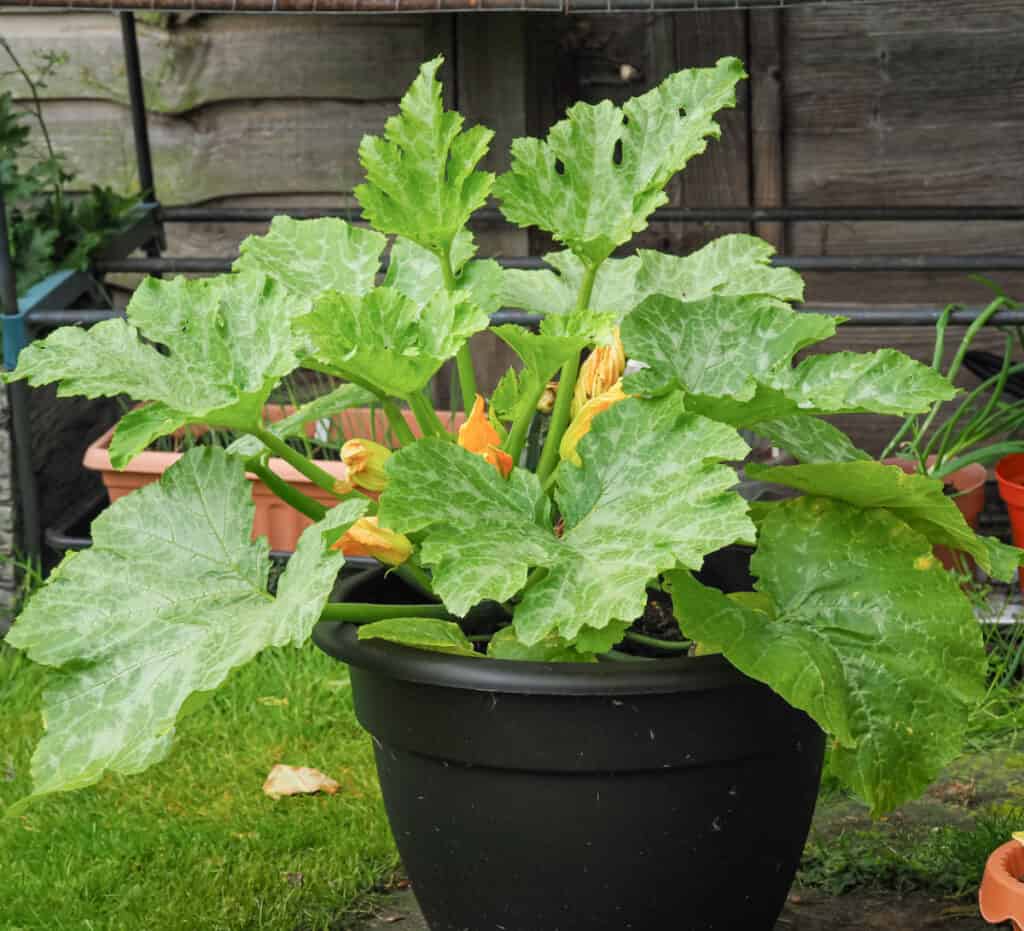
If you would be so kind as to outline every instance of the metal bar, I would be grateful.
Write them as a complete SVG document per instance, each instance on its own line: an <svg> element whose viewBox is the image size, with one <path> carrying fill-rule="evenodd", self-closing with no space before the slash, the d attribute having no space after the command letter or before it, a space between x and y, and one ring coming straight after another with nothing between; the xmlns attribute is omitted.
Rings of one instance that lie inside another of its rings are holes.
<svg viewBox="0 0 1024 931"><path fill-rule="evenodd" d="M56 309L39 309L31 312L28 318L28 324L32 327L42 327L72 325L89 325L106 320L125 316L125 311L113 309L88 309L78 310Z"/></svg>
<svg viewBox="0 0 1024 931"><path fill-rule="evenodd" d="M144 197L155 198L155 191L141 71L134 16L131 11L120 13L120 17L127 83L135 143L140 189Z"/></svg>
<svg viewBox="0 0 1024 931"><path fill-rule="evenodd" d="M31 430L28 386L24 381L8 384L8 393L14 449L18 501L21 518L21 546L26 556L37 563L41 554L41 532L38 504L38 496L32 460ZM10 245L3 191L0 187L0 296L5 316L17 317L19 313L16 277L10 253Z"/></svg>
<svg viewBox="0 0 1024 931"><path fill-rule="evenodd" d="M787 267L803 271L848 271L871 272L921 271L973 271L1024 270L1024 256L973 255L969 256L935 256L917 255L899 256L880 255L876 256L783 256L773 259L772 264L778 267ZM186 273L220 273L230 271L233 259L210 257L133 258L97 261L94 266L102 273L152 273L163 274ZM538 269L547 267L540 257L504 257L496 259L504 268L521 269Z"/></svg>
<svg viewBox="0 0 1024 931"><path fill-rule="evenodd" d="M702 223L707 222L857 222L1024 221L1024 205L966 205L961 207L947 206L898 207L859 206L841 207L666 207L655 210L650 222ZM160 215L164 222L234 222L243 223L266 222L281 214L298 219L337 217L354 223L362 220L361 208L297 207L282 205L274 207L163 207ZM484 207L473 215L473 221L484 223L505 222L499 210Z"/></svg>

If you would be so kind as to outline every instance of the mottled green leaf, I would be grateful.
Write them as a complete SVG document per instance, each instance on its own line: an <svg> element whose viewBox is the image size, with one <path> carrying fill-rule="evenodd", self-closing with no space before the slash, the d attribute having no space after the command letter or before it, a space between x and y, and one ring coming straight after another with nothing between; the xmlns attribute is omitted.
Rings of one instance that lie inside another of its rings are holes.
<svg viewBox="0 0 1024 931"><path fill-rule="evenodd" d="M714 67L678 72L644 95L628 100L621 109L606 100L597 105L577 102L549 132L546 141L524 137L513 141L511 170L500 178L494 188L504 214L513 223L545 229L592 267L646 226L649 213L668 201L662 187L693 158L705 150L708 137L717 138L721 132L713 117L720 108L735 106L735 85L746 75L739 60L726 57Z"/></svg>
<svg viewBox="0 0 1024 931"><path fill-rule="evenodd" d="M345 558L326 546L324 532L352 524L367 507L363 500L343 503L303 534L273 597L266 590L270 564L266 539L251 540L253 506L250 487L240 462L216 447L190 450L157 482L115 503L92 524L93 547L67 557L29 604L8 635L7 642L41 664L63 668L43 696L47 731L33 756L34 797L98 782L104 772L138 773L168 753L178 713L190 695L216 689L230 672L268 646L302 645L317 620Z"/></svg>
<svg viewBox="0 0 1024 931"><path fill-rule="evenodd" d="M715 397L729 397L744 401L753 398L759 383L771 384L787 378L789 364L798 350L831 337L835 331L835 319L829 316L794 312L786 303L764 295L721 296L716 294L688 303L662 295L653 295L645 299L622 323L621 335L628 357L642 361L649 367L643 374L643 388L648 391L655 389L655 378L661 378L662 387L679 386L687 392Z"/></svg>
<svg viewBox="0 0 1024 931"><path fill-rule="evenodd" d="M493 636L488 645L487 655L494 659L536 662L596 662L594 655L578 652L559 638L549 637L533 645L522 644L516 637L514 629L510 626L501 629Z"/></svg>
<svg viewBox="0 0 1024 931"><path fill-rule="evenodd" d="M380 499L380 523L404 533L424 532L420 555L421 562L432 569L435 590L452 613L462 616L474 605L484 600L506 601L524 586L530 567L545 564L558 548L552 528L549 504L534 473L514 468L507 480L485 459L441 439L426 439L401 449L388 460L389 486Z"/></svg>
<svg viewBox="0 0 1024 931"><path fill-rule="evenodd" d="M801 276L790 268L771 268L770 261L776 250L771 244L756 237L744 234L733 234L720 237L689 255L682 256L647 250L638 250L640 263L635 282L637 301L651 294L659 294L690 302L715 294L726 296L765 295L786 302L803 300L804 285Z"/></svg>
<svg viewBox="0 0 1024 931"><path fill-rule="evenodd" d="M871 459L868 454L855 446L845 433L830 423L812 415L794 414L783 418L757 422L751 427L752 431L793 455L798 460L805 463L825 463L864 460Z"/></svg>
<svg viewBox="0 0 1024 931"><path fill-rule="evenodd" d="M753 534L742 498L732 490L737 475L720 461L742 458L748 447L733 429L684 412L678 396L654 403L628 399L599 414L577 448L583 463L581 468L564 461L558 470L556 498L565 524L556 555L544 564L548 572L526 591L514 614L518 640L532 645L555 633L579 649L595 650L595 644L579 645L577 638L601 632L617 622L627 623L642 614L646 601L646 584L652 577L679 564L698 570L706 554ZM624 628L612 628L618 640Z"/></svg>
<svg viewBox="0 0 1024 931"><path fill-rule="evenodd" d="M488 149L493 132L481 125L462 132L463 116L443 109L441 85L435 77L444 59L439 56L421 66L419 75L400 102L400 113L388 119L383 137L365 135L359 147L359 159L366 171L366 181L354 190L366 216L379 231L401 235L438 254L449 247L472 213L486 202L495 178L491 173L474 170Z"/></svg>
<svg viewBox="0 0 1024 931"><path fill-rule="evenodd" d="M420 305L426 305L445 284L440 259L433 253L404 238L398 237L392 249L384 285L401 292ZM470 231L463 230L456 241L459 251L452 258L457 288L465 291L474 303L487 314L495 313L502 306L503 270L493 259L469 261L476 250Z"/></svg>
<svg viewBox="0 0 1024 931"><path fill-rule="evenodd" d="M386 240L380 233L350 224L338 218L298 220L285 216L273 218L268 234L260 236L249 236L241 244L239 257L232 266L235 271L251 270L264 273L278 281L291 293L313 300L328 290L357 295L364 294L374 286Z"/></svg>
<svg viewBox="0 0 1024 931"><path fill-rule="evenodd" d="M370 623L359 627L359 640L381 639L398 644L423 650L476 658L483 658L482 654L475 651L472 644L457 623L435 619L410 617L406 618L391 618Z"/></svg>
<svg viewBox="0 0 1024 931"><path fill-rule="evenodd" d="M124 469L133 457L160 437L171 434L187 424L187 416L159 402L151 402L130 410L121 418L111 439L108 450L111 464L115 469Z"/></svg>
<svg viewBox="0 0 1024 931"><path fill-rule="evenodd" d="M834 499L802 498L777 504L764 519L752 567L760 590L774 599L776 620L752 612L710 590L698 591L695 583L673 579L676 610L685 634L720 648L739 669L773 687L791 703L808 711L837 738L831 757L833 770L880 815L917 794L960 752L969 710L984 693L985 660L981 635L969 603L953 577L932 557L930 542L894 515L881 509L862 510Z"/></svg>
<svg viewBox="0 0 1024 931"><path fill-rule="evenodd" d="M358 385L344 384L298 407L292 414L267 424L266 429L283 440L304 435L306 424L332 418L346 410L362 407L369 407L377 402L377 396ZM243 436L233 442L227 449L228 453L246 458L259 454L265 447L255 436Z"/></svg>
<svg viewBox="0 0 1024 931"><path fill-rule="evenodd" d="M869 461L813 464L772 468L749 463L746 470L749 478L785 485L811 495L836 499L863 509L882 508L891 511L930 542L971 554L985 571L1007 582L1014 578L1018 564L1024 557L1024 551L979 537L968 525L953 499L944 494L942 481L919 474L907 474L898 466Z"/></svg>
<svg viewBox="0 0 1024 931"><path fill-rule="evenodd" d="M510 269L505 272L503 298L505 306L540 314L563 315L571 313L577 306L586 270L585 264L569 250L546 254L543 259L552 269ZM641 298L636 289L636 277L641 262L636 256L622 259L608 259L599 267L592 292L589 309L605 313L613 313L616 320L628 313Z"/></svg>
<svg viewBox="0 0 1024 931"><path fill-rule="evenodd" d="M489 317L461 293L438 291L424 308L393 288L378 287L361 297L330 292L316 301L313 311L296 322L295 329L309 337L314 348L307 364L326 372L367 385L384 394L405 397L421 390L446 360L454 355L472 334L486 328Z"/></svg>
<svg viewBox="0 0 1024 931"><path fill-rule="evenodd" d="M7 379L26 378L33 386L57 381L59 395L112 396L124 393L136 399L158 401L163 405L129 417L123 435L114 437L114 457L121 465L157 437L156 429L197 422L245 431L261 423L263 405L274 385L298 364L291 328L294 317L305 309L305 302L283 291L282 286L258 273L248 272L209 279L146 279L131 298L125 320L104 321L88 330L67 326L22 350L17 369ZM165 354L141 338L166 346Z"/></svg>

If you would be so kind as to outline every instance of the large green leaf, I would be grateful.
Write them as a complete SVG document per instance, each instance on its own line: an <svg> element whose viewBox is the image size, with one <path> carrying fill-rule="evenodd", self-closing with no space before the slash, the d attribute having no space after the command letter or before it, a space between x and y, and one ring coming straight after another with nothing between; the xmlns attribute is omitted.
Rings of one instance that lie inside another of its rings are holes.
<svg viewBox="0 0 1024 931"><path fill-rule="evenodd" d="M557 315L570 314L577 306L586 270L585 264L569 250L545 254L544 261L552 268L533 270L510 269L505 272L503 296L505 305L534 313ZM590 302L590 310L613 313L616 320L625 315L640 299L636 287L636 278L640 265L639 257L606 260L597 272Z"/></svg>
<svg viewBox="0 0 1024 931"><path fill-rule="evenodd" d="M556 497L565 524L556 555L544 564L547 573L526 591L514 614L517 639L530 646L555 633L569 643L642 615L646 601L646 584L654 576L679 564L699 570L705 555L753 533L742 498L732 490L737 475L720 461L739 459L747 452L747 446L733 429L683 411L678 395L654 403L627 398L595 417L590 431L578 445L583 467L566 462L558 468Z"/></svg>
<svg viewBox="0 0 1024 931"><path fill-rule="evenodd" d="M837 739L832 752L832 769L879 814L918 794L961 749L969 709L984 692L985 659L979 630L970 605L954 578L932 557L929 541L885 509L863 510L833 499L803 498L775 505L761 523L758 550L751 564L760 591L773 599L775 619L677 574L672 577L674 604L684 633L721 652L743 672L770 685L792 704L809 712Z"/></svg>
<svg viewBox="0 0 1024 931"><path fill-rule="evenodd" d="M360 640L379 639L423 650L483 659L483 655L475 651L471 642L457 623L437 619L421 618L389 618L364 625L359 628L358 635Z"/></svg>
<svg viewBox="0 0 1024 931"><path fill-rule="evenodd" d="M692 301L714 294L735 296L757 294L771 296L783 301L803 301L804 284L801 276L790 268L771 268L770 261L776 250L771 244L756 237L744 234L734 234L720 237L687 256L673 255L650 250L638 250L640 265L636 278L638 299L653 294L661 294L681 300Z"/></svg>
<svg viewBox="0 0 1024 931"><path fill-rule="evenodd" d="M978 535L969 527L954 500L944 494L942 481L923 475L906 473L898 466L869 461L811 464L775 468L749 464L746 471L749 477L790 487L811 495L844 501L859 508L883 508L895 514L930 542L968 553L973 556L985 571L1004 581L1014 578L1018 565L1024 558L1024 551Z"/></svg>
<svg viewBox="0 0 1024 931"><path fill-rule="evenodd" d="M768 439L775 445L787 451L803 463L826 463L865 460L870 458L868 454L854 445L851 439L842 431L830 423L812 415L794 414L784 417L756 422L751 428L755 433Z"/></svg>
<svg viewBox="0 0 1024 931"><path fill-rule="evenodd" d="M307 365L367 386L384 394L405 397L421 390L446 360L453 356L472 334L486 328L490 318L462 292L437 291L425 307L393 288L378 287L361 297L333 292L324 295L316 301L313 311L296 322L295 329L310 338L314 349Z"/></svg>
<svg viewBox="0 0 1024 931"><path fill-rule="evenodd" d="M358 385L344 384L296 408L292 414L267 424L266 430L282 439L287 439L305 435L306 424L332 418L346 410L370 406L377 402L377 396ZM255 436L242 436L227 447L228 453L246 458L259 454L265 447Z"/></svg>
<svg viewBox="0 0 1024 931"><path fill-rule="evenodd" d="M419 75L400 102L400 113L388 119L383 137L365 135L359 147L359 158L366 171L366 181L354 190L367 218L382 232L401 235L438 254L449 247L472 213L486 201L494 181L494 174L475 170L488 148L493 132L481 125L461 132L464 119L459 113L443 110L442 88L435 76L444 59L439 56L421 66Z"/></svg>
<svg viewBox="0 0 1024 931"><path fill-rule="evenodd" d="M721 135L713 116L720 108L735 106L735 86L745 75L742 64L735 58L724 58L714 68L694 69L678 72L647 93L626 102L621 109L606 100L597 105L578 103L549 131L547 140L524 138L513 141L511 169L494 186L505 217L521 226L536 226L547 231L592 267L601 263L618 246L646 227L649 213L668 201L663 189L670 178L707 147L707 138Z"/></svg>
<svg viewBox="0 0 1024 931"><path fill-rule="evenodd" d="M325 531L345 528L361 515L367 504L358 500L339 505L320 523L305 531L273 597L266 590L270 564L266 539L250 540L253 512L251 489L239 461L216 447L191 450L157 482L117 502L93 523L93 548L67 557L14 624L6 640L38 663L62 668L43 697L47 731L33 756L34 797L98 782L104 772L137 773L163 758L170 749L177 717L189 696L217 688L232 669L248 661L267 646L302 645L317 620L345 558L326 547Z"/></svg>
<svg viewBox="0 0 1024 931"><path fill-rule="evenodd" d="M440 260L437 255L419 246L410 240L399 237L392 248L384 285L399 291L421 305L426 305L445 284ZM457 238L452 257L456 286L467 293L471 300L485 313L492 314L502 307L503 269L494 259L469 261L476 250L472 235L464 229Z"/></svg>
<svg viewBox="0 0 1024 931"><path fill-rule="evenodd" d="M463 616L474 604L487 599L504 602L524 586L530 567L545 564L557 551L557 541L552 530L549 504L534 473L514 468L507 480L486 460L444 440L429 438L398 450L388 461L389 486L380 499L380 523L404 533L425 532L419 558L432 569L435 590L452 613Z"/></svg>
<svg viewBox="0 0 1024 931"><path fill-rule="evenodd" d="M800 349L831 337L837 324L832 316L794 312L786 303L764 295L712 296L686 302L662 295L650 295L622 323L621 336L629 357L643 362L649 367L643 374L644 389L659 391L676 385L688 392L713 397L728 397L743 401L753 398L759 383L773 384L786 378L791 359Z"/></svg>
<svg viewBox="0 0 1024 931"><path fill-rule="evenodd" d="M233 265L235 271L251 270L265 273L281 283L292 293L312 300L330 290L357 295L363 294L374 286L386 240L380 233L352 225L338 218L297 220L284 216L274 217L267 235L247 237L241 245L239 257Z"/></svg>
<svg viewBox="0 0 1024 931"><path fill-rule="evenodd" d="M536 662L596 662L594 654L578 652L559 638L552 636L530 646L523 644L516 638L514 628L510 626L501 629L492 637L488 644L487 655L493 659Z"/></svg>
<svg viewBox="0 0 1024 931"><path fill-rule="evenodd" d="M125 434L115 436L111 457L118 468L158 436L191 421L240 430L251 429L261 423L263 405L276 382L298 365L291 328L294 317L302 312L306 302L285 292L281 285L259 273L248 272L209 279L144 280L128 306L127 320L104 321L88 330L68 326L27 347L20 355L18 367L7 379L26 378L33 386L57 381L59 395L112 396L124 393L138 400L153 400L161 403L126 416ZM166 354L141 339L164 345Z"/></svg>

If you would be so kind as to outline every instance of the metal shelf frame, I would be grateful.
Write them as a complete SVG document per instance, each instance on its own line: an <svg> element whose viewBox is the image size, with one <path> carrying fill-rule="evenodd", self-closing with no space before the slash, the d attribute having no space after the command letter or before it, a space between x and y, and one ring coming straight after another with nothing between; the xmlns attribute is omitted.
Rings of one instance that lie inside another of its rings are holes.
<svg viewBox="0 0 1024 931"><path fill-rule="evenodd" d="M236 223L265 222L282 213L296 218L337 217L353 221L362 219L358 208L314 208L162 207L157 200L134 15L130 10L119 13L130 109L140 189L147 200L126 230L92 258L91 277L73 271L59 277L41 293L31 292L19 298L10 252L2 190L0 194L0 300L3 304L4 364L8 370L16 365L18 354L39 329L68 324L89 324L120 315L111 309L69 309L70 302L107 273L218 273L230 270L232 257L163 257L165 224L209 222ZM1024 204L1009 205L897 207L875 206L841 207L665 207L655 212L651 222L700 223L939 221L1024 221ZM1024 255L878 255L850 256L777 256L773 264L805 271L856 271L863 272L1024 270ZM31 453L32 443L28 385L19 381L8 386L21 520L21 546L30 559L41 556L43 539ZM851 326L931 326L939 319L942 307L804 307L800 309L844 316ZM785 6L818 0L674 0L685 9ZM536 325L540 317L512 310L503 310L494 315L494 321ZM1024 325L1024 310L998 312L989 322L994 325ZM474 225L497 225L505 222L498 210L486 207L473 216ZM501 259L506 268L542 268L540 257L523 256ZM975 319L982 308L965 308L955 312L950 323L964 326ZM610 0L589 0L586 7L574 0L574 12L609 8ZM659 8L656 0L629 0L626 6L640 10ZM129 257L141 249L146 257Z"/></svg>

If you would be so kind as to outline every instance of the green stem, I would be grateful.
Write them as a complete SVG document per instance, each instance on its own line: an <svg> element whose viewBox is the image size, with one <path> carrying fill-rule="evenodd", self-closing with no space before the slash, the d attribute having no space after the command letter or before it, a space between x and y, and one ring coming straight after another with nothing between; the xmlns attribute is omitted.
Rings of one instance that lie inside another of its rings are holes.
<svg viewBox="0 0 1024 931"><path fill-rule="evenodd" d="M245 463L245 468L257 476L270 490L275 495L294 509L315 521L322 520L328 511L325 507L283 480L258 459L250 459Z"/></svg>
<svg viewBox="0 0 1024 931"><path fill-rule="evenodd" d="M455 619L441 604L421 605L389 605L354 603L327 603L321 614L321 620L345 621L358 624L394 618L412 617L446 619Z"/></svg>
<svg viewBox="0 0 1024 931"><path fill-rule="evenodd" d="M464 343L455 356L463 408L468 418L474 403L477 391L475 371L471 354L468 343ZM452 243L447 243L439 257L445 289L450 293L454 293L458 288L451 262L451 251Z"/></svg>
<svg viewBox="0 0 1024 931"><path fill-rule="evenodd" d="M529 428L536 412L537 406L547 386L543 385L529 401L522 414L515 421L506 440L505 448L511 457L514 463L518 464Z"/></svg>
<svg viewBox="0 0 1024 931"><path fill-rule="evenodd" d="M341 491L336 486L336 479L328 473L293 449L286 442L267 430L260 428L252 432L264 445L276 455L283 459L316 485L339 499L348 493L348 489Z"/></svg>
<svg viewBox="0 0 1024 931"><path fill-rule="evenodd" d="M421 392L414 392L408 399L409 404L416 418L424 437L431 436L437 436L449 439L450 436L429 400Z"/></svg>
<svg viewBox="0 0 1024 931"><path fill-rule="evenodd" d="M581 353L576 353L562 366L558 388L547 435L538 465L537 474L543 484L553 472L559 461L559 449L561 441L570 420L571 402L581 362ZM576 310L586 310L589 306L598 270L602 264L599 262L586 268L576 306Z"/></svg>
<svg viewBox="0 0 1024 931"><path fill-rule="evenodd" d="M625 638L629 641L655 649L661 650L667 652L684 652L688 650L692 644L691 641L670 641L661 639L630 631L626 631Z"/></svg>
<svg viewBox="0 0 1024 931"><path fill-rule="evenodd" d="M437 597L433 590L431 578L425 571L408 561L396 567L394 571L411 586L423 594L437 601Z"/></svg>
<svg viewBox="0 0 1024 931"><path fill-rule="evenodd" d="M614 649L605 653L597 654L597 659L618 662L652 662L654 658L637 656L632 654L619 652Z"/></svg>
<svg viewBox="0 0 1024 931"><path fill-rule="evenodd" d="M389 398L381 398L381 407L399 443L404 446L414 444L416 438L397 404Z"/></svg>

